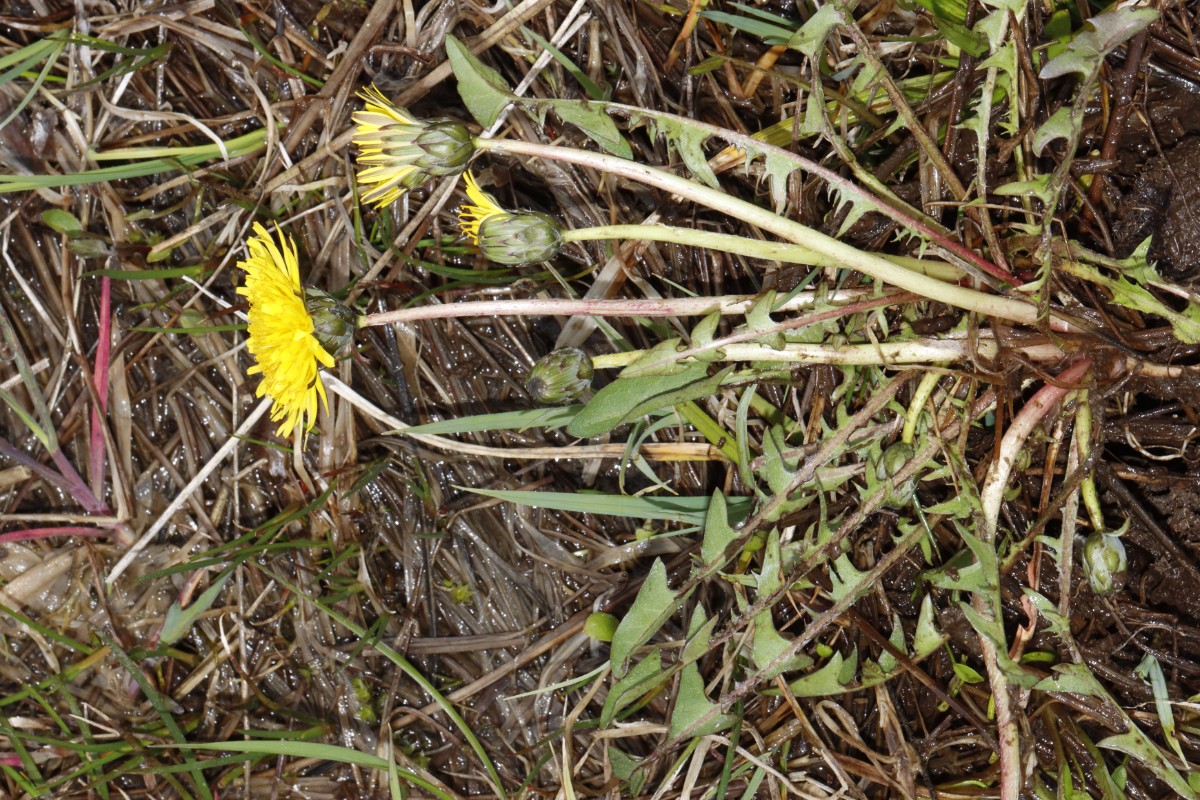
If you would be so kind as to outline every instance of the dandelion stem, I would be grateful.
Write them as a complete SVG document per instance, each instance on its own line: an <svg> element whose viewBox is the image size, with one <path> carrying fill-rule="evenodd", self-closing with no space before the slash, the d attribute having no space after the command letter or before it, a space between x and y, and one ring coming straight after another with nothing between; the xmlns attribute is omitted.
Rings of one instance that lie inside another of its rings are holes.
<svg viewBox="0 0 1200 800"><path fill-rule="evenodd" d="M491 316L546 316L677 317L703 316L716 312L726 315L745 314L758 298L751 294L708 297L617 300L561 299L507 300L452 303L391 310L362 316L357 323L359 328L434 319ZM801 292L777 308L777 312L792 311L812 306L818 302L837 304L859 301L874 294L871 288L842 290L820 297L814 292Z"/></svg>
<svg viewBox="0 0 1200 800"><path fill-rule="evenodd" d="M810 249L840 266L857 270L873 278L958 308L1029 325L1036 325L1040 311L1035 304L1022 299L992 295L969 288L949 284L895 265L877 255L865 252L799 223L720 191L647 165L601 153L517 140L475 138L477 149L568 162L600 170L646 184L702 204ZM1058 330L1073 330L1069 322L1051 318L1051 324Z"/></svg>
<svg viewBox="0 0 1200 800"><path fill-rule="evenodd" d="M666 242L721 251L752 258L822 267L841 268L843 263L805 245L788 242L767 241L690 228L651 224L630 224L601 226L563 231L563 242L610 240L616 239ZM964 275L963 270L951 264L908 257L881 255L894 266L910 270L943 281L956 281Z"/></svg>

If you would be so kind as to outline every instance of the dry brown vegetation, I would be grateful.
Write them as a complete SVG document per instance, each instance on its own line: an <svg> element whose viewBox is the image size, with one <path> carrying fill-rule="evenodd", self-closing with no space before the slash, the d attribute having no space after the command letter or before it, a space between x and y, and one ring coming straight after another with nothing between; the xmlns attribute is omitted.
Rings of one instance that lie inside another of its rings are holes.
<svg viewBox="0 0 1200 800"><path fill-rule="evenodd" d="M923 372L816 364L754 381L775 415L738 407L745 386L724 387L698 404L763 466L765 432L783 424L791 456L845 469L845 482L774 519L785 541L778 591L758 607L810 660L768 680L752 681L752 621L768 525L725 572L705 578L650 640L668 665L679 664L694 607L716 622L711 642L689 661L729 722L698 739L670 731L686 670L642 692L606 727L597 722L612 685L608 646L583 633L590 612L626 613L657 557L677 588L698 560L701 534L675 523L527 508L463 489L649 491L650 479L597 438L575 459L547 455L573 442L562 430L487 431L420 440L395 434L397 426L533 407L523 383L532 364L559 343L611 353L610 339L580 318L498 317L430 320L369 329L333 371L329 409L306 441L277 439L248 368L235 264L252 221L276 221L298 239L308 285L348 295L364 311L490 298L710 296L857 285L856 275L657 243L573 244L549 265L499 269L457 239L458 179L435 180L384 211L356 207L350 127L356 92L371 82L419 116L450 115L470 123L445 60L444 37L454 33L527 97L585 98L586 83L542 51L543 36L609 99L754 134L803 109L812 73L804 55L699 10L746 15L734 3L526 0L511 7L459 0L110 2L18 0L0 5L0 58L48 41L56 46L0 68L0 173L68 177L0 195L4 403L0 407L0 798L391 797L387 770L346 761L353 750L407 769L409 796L610 797L993 797L1009 791L998 758L1007 729L1016 734L1023 796L1160 798L1187 790L1200 694L1200 504L1196 348L1163 315L1114 303L1113 287L1062 269L1064 235L1094 250L1105 269L1153 232L1163 277L1146 290L1167 309L1195 314L1198 154L1200 63L1192 3L1163 4L1161 19L1107 57L1072 151L1060 139L1036 154L1032 132L1074 98L1072 78L1038 79L1039 48L1101 6L1037 3L1015 17L1017 84L979 127L987 166L978 170L978 134L952 127L976 108L989 72L939 34L930 11L888 1L861 4L821 50L832 127L821 137L780 126L783 146L854 180L871 179L949 228L953 240L1025 281L1052 267L1044 299L1088 326L1069 335L989 320L908 296L817 330L834 338L962 330L1000 340L999 353L938 367L941 411L977 404L986 421L943 413L916 442L938 464L915 493L928 518L870 495L875 457L896 437ZM557 214L570 228L648 220L761 238L754 228L648 187L581 166L492 154L474 172L504 204ZM983 486L1015 416L1081 354L1092 360L1069 376L1091 394L1050 397L1002 498L995 593L1012 659L1039 688L1005 682L954 588L976 517L946 504ZM673 417L649 441L688 443L685 460L641 463L682 497L754 496L768 481L731 465L695 428ZM1129 519L1125 583L1106 597L1090 589L1073 536L1090 531L1078 489L1094 473L1109 530ZM783 214L834 235L848 212L817 176L791 174ZM1051 218L1031 196L994 195L994 187L1063 167L1058 221L1043 240L1025 224ZM869 213L842 237L859 249L917 256L922 244L882 214ZM145 162L122 149L217 146L235 151L163 163L153 174L81 181L88 170ZM761 163L742 170L714 141L707 149L726 193L771 206ZM570 126L511 113L499 136L595 148ZM608 320L633 348L687 333L698 320ZM899 87L913 128L891 125L898 113L878 82L856 83L864 43ZM638 161L686 173L672 149L643 126L625 131ZM857 654L837 693L793 694L787 682ZM282 741L281 752L245 758L178 744ZM943 642L918 660L912 642L926 597ZM1072 425L1081 402L1092 409L1091 457L1072 452ZM758 8L801 24L812 7L768 2ZM412 675L421 674L463 715L458 726ZM786 548L822 534L819 560ZM1061 346L1060 359L1027 358L1034 346ZM1159 697L1174 702L1174 733L1166 733ZM998 727L992 711L996 687L1010 698ZM618 751L646 761L631 781ZM969 206L984 174L991 206ZM821 451L835 432L863 444ZM1161 684L1134 668L1156 658ZM838 586L865 574L845 603ZM867 662L890 676L871 685ZM969 23L991 10L969 2ZM1036 610L1024 589L1050 598Z"/></svg>

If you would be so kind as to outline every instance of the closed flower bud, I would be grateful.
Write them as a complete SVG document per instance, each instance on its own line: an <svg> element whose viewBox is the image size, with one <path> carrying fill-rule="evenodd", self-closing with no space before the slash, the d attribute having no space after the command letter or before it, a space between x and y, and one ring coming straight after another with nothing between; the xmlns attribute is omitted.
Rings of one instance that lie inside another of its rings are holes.
<svg viewBox="0 0 1200 800"><path fill-rule="evenodd" d="M305 306L313 320L313 335L326 351L336 358L348 350L357 327L358 316L353 309L341 303L331 295L321 290L309 288L305 290Z"/></svg>
<svg viewBox="0 0 1200 800"><path fill-rule="evenodd" d="M475 150L471 134L463 123L450 119L426 120L424 131L416 138L414 143L422 152L413 163L429 176L439 177L459 174L465 170Z"/></svg>
<svg viewBox="0 0 1200 800"><path fill-rule="evenodd" d="M612 614L600 612L596 612L589 615L584 624L584 634L601 642L611 642L620 621Z"/></svg>
<svg viewBox="0 0 1200 800"><path fill-rule="evenodd" d="M1127 566L1127 557L1126 550L1119 536L1101 531L1097 531L1090 534L1085 541L1083 551L1083 566L1085 574L1092 589L1097 595L1108 595L1118 590L1124 585Z"/></svg>
<svg viewBox="0 0 1200 800"><path fill-rule="evenodd" d="M534 212L514 213L505 212L490 216L479 224L478 243L481 251L488 260L501 264L519 265L547 261L558 254L562 241L562 230L558 223L548 215Z"/></svg>
<svg viewBox="0 0 1200 800"><path fill-rule="evenodd" d="M532 369L526 382L526 388L535 401L547 405L565 404L581 397L590 389L594 370L591 359L582 349L571 347L556 350L539 360Z"/></svg>

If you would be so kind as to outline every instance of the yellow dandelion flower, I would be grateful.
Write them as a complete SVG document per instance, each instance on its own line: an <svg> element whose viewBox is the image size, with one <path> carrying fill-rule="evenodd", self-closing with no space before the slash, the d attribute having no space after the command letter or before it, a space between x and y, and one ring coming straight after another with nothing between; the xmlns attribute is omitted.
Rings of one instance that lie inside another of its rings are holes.
<svg viewBox="0 0 1200 800"><path fill-rule="evenodd" d="M483 191L478 185L471 172L467 171L464 175L467 195L471 203L462 205L458 212L459 226L463 236L467 237L474 244L479 244L479 230L484 221L492 217L507 213L500 206L493 196Z"/></svg>
<svg viewBox="0 0 1200 800"><path fill-rule="evenodd" d="M400 198L404 193L421 185L431 177L459 174L464 170L475 150L470 133L462 123L450 119L420 120L388 101L376 87L372 86L358 92L365 108L352 114L356 127L353 140L359 150L357 180L364 189L361 202L383 207Z"/></svg>
<svg viewBox="0 0 1200 800"><path fill-rule="evenodd" d="M254 235L247 240L248 258L238 263L238 267L246 272L245 285L237 289L237 293L246 297L249 303L248 350L257 362L247 372L264 376L256 391L257 397L270 396L273 401L271 420L279 422L278 435L288 437L299 423L309 432L315 424L318 398L327 407L325 390L318 374L318 365L333 367L334 357L315 339L313 318L306 307L300 280L297 253L294 242L277 228L278 242L262 225L254 223Z"/></svg>

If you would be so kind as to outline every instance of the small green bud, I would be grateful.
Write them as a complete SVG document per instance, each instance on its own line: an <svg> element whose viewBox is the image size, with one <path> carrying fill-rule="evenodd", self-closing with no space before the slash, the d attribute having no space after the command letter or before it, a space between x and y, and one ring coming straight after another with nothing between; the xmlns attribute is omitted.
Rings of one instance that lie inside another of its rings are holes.
<svg viewBox="0 0 1200 800"><path fill-rule="evenodd" d="M538 361L531 370L526 382L526 387L533 399L538 403L550 405L565 404L577 399L590 389L594 370L591 359L583 350L573 347L556 349Z"/></svg>
<svg viewBox="0 0 1200 800"><path fill-rule="evenodd" d="M416 137L414 142L424 153L412 162L427 175L433 177L455 175L464 171L475 152L475 147L471 134L464 124L451 119L441 118L425 122L424 130Z"/></svg>
<svg viewBox="0 0 1200 800"><path fill-rule="evenodd" d="M881 460L876 469L876 475L881 480L892 478L902 470L915 455L915 451L911 444L900 441L892 444L883 452ZM917 482L915 476L901 485L896 485L886 499L885 504L890 507L895 508L907 505L915 492Z"/></svg>
<svg viewBox="0 0 1200 800"><path fill-rule="evenodd" d="M611 642L619 623L618 617L607 613L597 612L589 615L585 622L584 633L588 636L602 642Z"/></svg>
<svg viewBox="0 0 1200 800"><path fill-rule="evenodd" d="M481 251L486 258L497 263L512 265L521 265L546 261L557 255L562 245L562 229L558 222L548 215L535 212L500 212L487 217L478 225L478 243Z"/></svg>
<svg viewBox="0 0 1200 800"><path fill-rule="evenodd" d="M341 303L331 295L321 290L309 288L305 290L305 305L313 320L313 335L326 351L336 358L348 350L357 326L358 316L353 309Z"/></svg>
<svg viewBox="0 0 1200 800"><path fill-rule="evenodd" d="M1097 595L1108 595L1118 590L1124 585L1127 566L1127 557L1126 550L1119 536L1102 531L1096 531L1087 536L1083 550L1083 566L1085 574L1092 589Z"/></svg>

